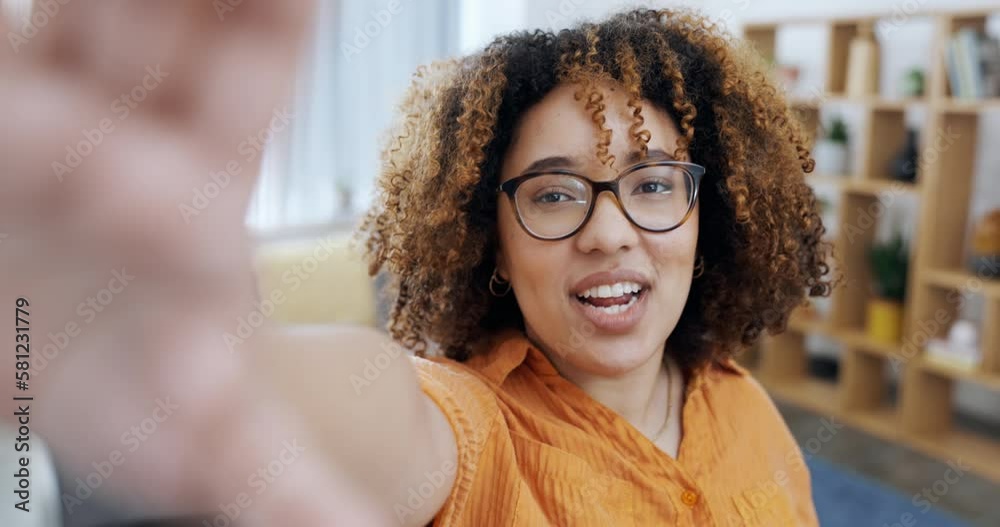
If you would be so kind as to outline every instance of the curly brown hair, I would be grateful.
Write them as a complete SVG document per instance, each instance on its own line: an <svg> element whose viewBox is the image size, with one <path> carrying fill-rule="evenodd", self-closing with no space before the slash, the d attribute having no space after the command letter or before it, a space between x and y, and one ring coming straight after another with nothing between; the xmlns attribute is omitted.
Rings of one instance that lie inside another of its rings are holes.
<svg viewBox="0 0 1000 527"><path fill-rule="evenodd" d="M428 354L428 342L438 343L446 356L462 361L478 351L477 341L509 326L524 329L523 317L513 296L496 298L488 290L497 248L497 187L503 159L519 117L560 83L574 83L598 130L597 156L604 162L614 162L608 151L612 132L604 127L604 103L596 82L609 78L626 88L634 120L629 133L645 151L650 133L643 129L642 99L666 110L681 131L676 158L684 154L707 169L700 196L699 252L704 257L704 273L694 281L680 320L668 340L672 356L688 370L725 358L756 341L764 330L774 333L784 331L790 311L811 296L827 296L832 288L827 261L833 251L824 234L815 196L803 177L814 168L802 130L785 99L767 79L765 63L751 49L694 11L637 9L554 33L537 30L498 37L481 52L459 59L419 68L400 107L400 120L385 151L376 200L355 234L365 245L370 274L385 270L392 276L395 301L390 315L389 334L420 355Z"/></svg>

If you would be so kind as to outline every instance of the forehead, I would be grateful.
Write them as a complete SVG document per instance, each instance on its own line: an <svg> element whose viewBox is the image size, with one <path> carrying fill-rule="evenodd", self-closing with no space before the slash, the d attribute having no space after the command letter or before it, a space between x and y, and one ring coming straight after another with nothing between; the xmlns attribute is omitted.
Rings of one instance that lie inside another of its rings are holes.
<svg viewBox="0 0 1000 527"><path fill-rule="evenodd" d="M563 84L556 87L520 117L513 134L513 139L504 163L504 175L509 176L537 159L554 155L576 157L600 166L595 147L600 139L600 131L594 120L594 109L588 109L586 93L578 101L574 95L581 89L579 85ZM630 129L636 121L628 104L630 98L622 85L603 83L597 86L598 93L602 96L604 127L612 131L610 153L622 161L638 144L631 136ZM673 152L678 136L678 131L668 113L643 98L641 114L644 121L641 128L650 131L649 147ZM616 161L616 166L621 169L621 161Z"/></svg>

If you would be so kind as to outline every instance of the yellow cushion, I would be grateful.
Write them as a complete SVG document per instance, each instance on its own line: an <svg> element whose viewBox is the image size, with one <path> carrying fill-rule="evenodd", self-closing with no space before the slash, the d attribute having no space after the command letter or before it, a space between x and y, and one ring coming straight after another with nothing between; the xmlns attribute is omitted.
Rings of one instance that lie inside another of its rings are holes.
<svg viewBox="0 0 1000 527"><path fill-rule="evenodd" d="M359 254L348 249L349 233L335 233L306 239L264 243L258 247L255 256L259 290L262 299L278 297L284 301L277 301L272 320L283 323L305 324L340 323L356 323L375 327L376 321L376 303L374 282L367 274L367 269Z"/></svg>

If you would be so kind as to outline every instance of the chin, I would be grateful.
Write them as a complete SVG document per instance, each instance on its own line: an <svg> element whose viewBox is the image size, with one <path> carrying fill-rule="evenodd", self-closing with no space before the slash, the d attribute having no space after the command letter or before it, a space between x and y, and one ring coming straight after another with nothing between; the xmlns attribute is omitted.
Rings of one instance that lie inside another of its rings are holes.
<svg viewBox="0 0 1000 527"><path fill-rule="evenodd" d="M603 337L596 335L588 343L586 348L579 355L565 357L576 368L591 374L609 377L613 377L625 374L646 364L655 355L656 347L648 339L630 336L614 335Z"/></svg>

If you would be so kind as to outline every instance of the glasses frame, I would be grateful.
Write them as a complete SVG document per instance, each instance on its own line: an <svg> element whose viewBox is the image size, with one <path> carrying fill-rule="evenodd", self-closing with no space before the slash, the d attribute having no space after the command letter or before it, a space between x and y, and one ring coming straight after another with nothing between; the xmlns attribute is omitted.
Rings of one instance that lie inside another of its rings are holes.
<svg viewBox="0 0 1000 527"><path fill-rule="evenodd" d="M619 208L631 224L647 232L661 233L671 231L680 227L690 218L699 195L700 182L706 171L705 167L692 163L669 160L652 160L638 163L622 170L613 181L594 181L579 173L564 169L549 169L528 172L505 182L496 188L497 194L506 194L519 224L523 230L536 239L547 241L558 241L572 237L587 225L595 209L600 194L605 191L610 191L614 196ZM592 195L586 215L581 223L568 234L557 237L546 237L537 235L526 226L517 205L515 195L519 186L528 180L544 175L569 175L584 181L591 186ZM638 224L626 209L620 196L619 183L625 177L633 172L653 166L669 166L681 168L693 178L693 191L684 216L675 224L665 229L650 229Z"/></svg>

